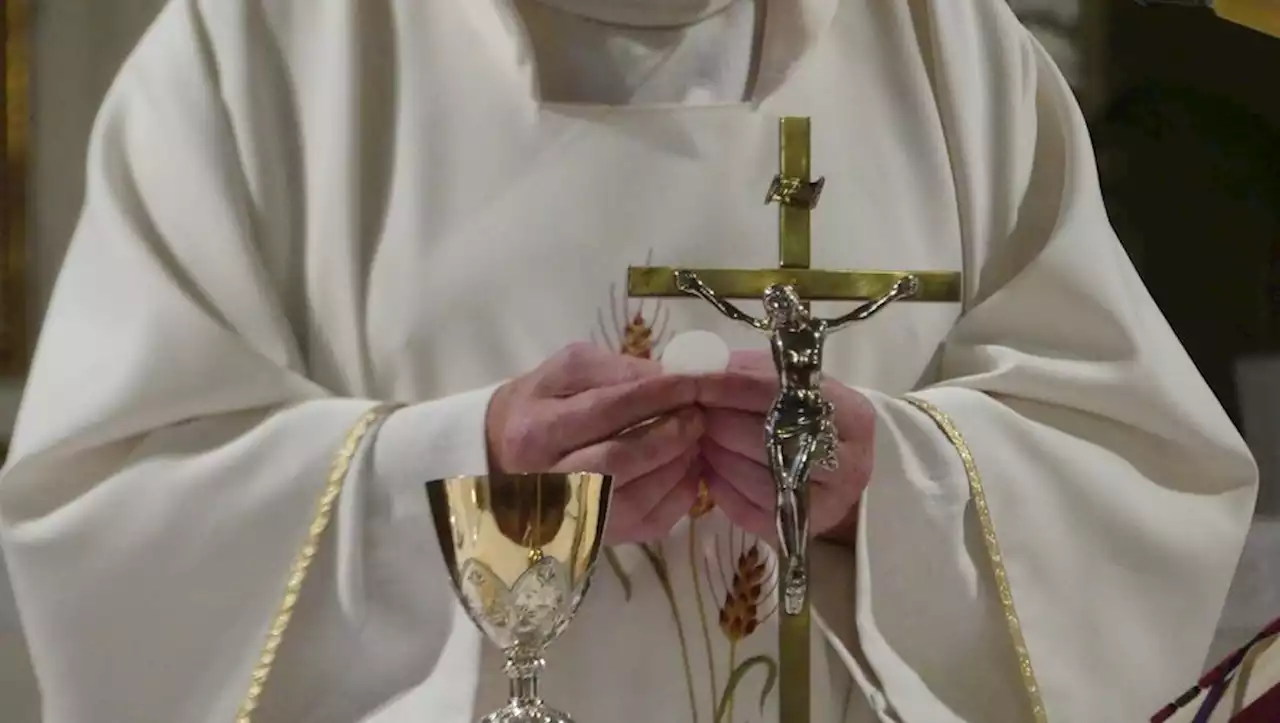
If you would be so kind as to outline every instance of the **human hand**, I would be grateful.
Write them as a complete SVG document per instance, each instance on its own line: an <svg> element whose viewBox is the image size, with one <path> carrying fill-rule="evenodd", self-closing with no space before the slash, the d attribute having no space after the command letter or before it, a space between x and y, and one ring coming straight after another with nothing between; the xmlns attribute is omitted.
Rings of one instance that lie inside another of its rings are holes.
<svg viewBox="0 0 1280 723"><path fill-rule="evenodd" d="M767 461L764 436L765 416L778 394L778 379L768 352L735 352L725 373L706 376L699 381L698 404L705 409L706 434L701 445L708 487L717 506L739 527L767 539L775 538L776 485ZM838 468L830 471L813 464L810 477L810 533L842 538L851 527L859 500L870 478L874 456L875 409L862 394L829 378L823 383L823 395L835 406L835 423L839 440L836 452Z"/></svg>
<svg viewBox="0 0 1280 723"><path fill-rule="evenodd" d="M498 388L486 414L486 435L493 472L587 472L613 475L613 490L606 544L647 541L665 536L695 503L698 491L698 443L704 431L703 416L695 405L698 386L692 378L664 374L656 362L620 355L591 344L574 344L560 351L531 372Z"/></svg>

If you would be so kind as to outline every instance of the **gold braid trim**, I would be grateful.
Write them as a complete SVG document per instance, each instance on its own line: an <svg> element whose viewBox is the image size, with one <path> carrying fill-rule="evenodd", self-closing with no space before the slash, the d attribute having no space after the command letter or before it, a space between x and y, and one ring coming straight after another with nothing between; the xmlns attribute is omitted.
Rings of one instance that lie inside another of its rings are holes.
<svg viewBox="0 0 1280 723"><path fill-rule="evenodd" d="M369 432L396 409L399 405L382 405L365 413L351 430L332 462L325 487L320 498L304 544L294 559L283 596L252 674L250 685L235 719L235 723L252 723L252 715L259 705L279 649L283 641L309 570L332 518L334 506L345 484L352 462Z"/></svg>
<svg viewBox="0 0 1280 723"><path fill-rule="evenodd" d="M930 417L941 430L961 458L980 525L990 565L997 587L1004 616L1017 658L1024 689L1029 699L1032 719L1035 723L1047 723L1047 715L1022 628L1001 550L986 498L982 480L973 456L964 438L948 415L933 405L917 398L905 397L906 401Z"/></svg>

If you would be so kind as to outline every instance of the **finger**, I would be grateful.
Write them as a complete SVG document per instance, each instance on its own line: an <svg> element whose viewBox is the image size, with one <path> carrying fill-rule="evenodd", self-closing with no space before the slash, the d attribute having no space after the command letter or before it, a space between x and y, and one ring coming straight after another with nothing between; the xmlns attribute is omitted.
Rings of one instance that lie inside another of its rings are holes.
<svg viewBox="0 0 1280 723"><path fill-rule="evenodd" d="M829 487L820 489L814 489L810 505L810 523L813 536L821 535L839 526L846 521L856 508L857 502L849 500L847 494L835 487Z"/></svg>
<svg viewBox="0 0 1280 723"><path fill-rule="evenodd" d="M650 360L619 354L595 344L583 342L569 345L543 363L539 369L541 373L534 387L534 394L541 397L567 397L595 388L626 384L663 375L661 364Z"/></svg>
<svg viewBox="0 0 1280 723"><path fill-rule="evenodd" d="M762 414L722 409L708 409L705 413L706 437L724 449L747 458L765 466L768 462L766 447L765 420Z"/></svg>
<svg viewBox="0 0 1280 723"><path fill-rule="evenodd" d="M777 537L774 515L772 511L772 505L766 510L757 506L735 489L732 484L713 471L707 474L706 478L709 490L718 508L736 525L748 532L766 540L771 540Z"/></svg>
<svg viewBox="0 0 1280 723"><path fill-rule="evenodd" d="M708 439L702 446L704 458L715 475L732 486L735 491L758 509L773 510L776 504L777 484L770 469L762 463L721 447L715 440ZM811 509L815 527L826 529L841 522L847 510L857 503L865 484L854 465L847 463L836 470L827 470L816 466L811 469L810 483Z"/></svg>
<svg viewBox="0 0 1280 723"><path fill-rule="evenodd" d="M754 375L775 376L776 371L771 352L767 350L741 350L732 352L728 368L729 372L736 372Z"/></svg>
<svg viewBox="0 0 1280 723"><path fill-rule="evenodd" d="M650 515L677 486L685 480L697 460L699 450L695 445L675 459L635 479L623 482L615 486L616 491L614 495L617 504L633 511L636 520L642 520Z"/></svg>
<svg viewBox="0 0 1280 723"><path fill-rule="evenodd" d="M874 454L877 418L877 412L871 401L863 394L834 380L828 380L824 385L824 395L834 404L834 418L837 434L840 439L836 452L838 465L835 482L852 480L864 483L870 475L874 464Z"/></svg>
<svg viewBox="0 0 1280 723"><path fill-rule="evenodd" d="M656 425L645 425L633 430L639 424L694 405L698 387L693 379L675 376L662 376L614 386L594 389L563 400L548 403L550 411L528 431L559 457L574 451L617 436L625 431L642 433Z"/></svg>
<svg viewBox="0 0 1280 723"><path fill-rule="evenodd" d="M710 409L705 412L706 438L725 450L742 456L767 468L769 464L764 429L765 421L761 415L733 410ZM817 464L810 467L810 480L816 484L825 484L833 482L837 475L833 471L824 469ZM843 445L837 451L841 467L846 461L840 457Z"/></svg>
<svg viewBox="0 0 1280 723"><path fill-rule="evenodd" d="M766 413L772 406L779 390L779 386L777 380L768 376L732 371L718 374L705 375L698 380L698 403L704 407L736 410L755 413Z"/></svg>
<svg viewBox="0 0 1280 723"><path fill-rule="evenodd" d="M714 443L702 444L702 452L708 466L713 473L733 486L736 491L760 509L771 509L775 503L776 487L770 470L763 465L741 455L728 451Z"/></svg>
<svg viewBox="0 0 1280 723"><path fill-rule="evenodd" d="M606 543L611 545L633 542L642 542L663 537L668 534L677 522L691 509L697 498L697 478L685 475L678 478L676 483L647 513L641 514L639 505L632 505L623 493L616 494L612 503L606 535Z"/></svg>
<svg viewBox="0 0 1280 723"><path fill-rule="evenodd" d="M811 478L817 486L843 488L852 486L859 488L865 485L871 474L873 466L873 453L869 446L858 441L842 442L836 449L836 468L831 470L815 465Z"/></svg>
<svg viewBox="0 0 1280 723"><path fill-rule="evenodd" d="M840 467L833 472L829 472L822 482L810 486L811 501L810 505L816 526L824 529L842 522L847 516L848 512L859 504L870 481L871 473L870 459L847 453L840 455ZM835 515L834 519L827 519L826 514Z"/></svg>
<svg viewBox="0 0 1280 723"><path fill-rule="evenodd" d="M697 502L698 494L698 486L702 475L686 475L668 494L660 500L644 519L643 527L655 536L667 535L678 522L686 517Z"/></svg>
<svg viewBox="0 0 1280 723"><path fill-rule="evenodd" d="M740 351L733 354L728 371L724 373L706 376L700 382L698 402L707 407L761 413L767 412L772 406L778 394L778 384L769 353L756 351L744 352ZM866 397L838 381L828 378L823 382L822 391L835 407L835 423L842 438L855 438L874 432L875 409Z"/></svg>
<svg viewBox="0 0 1280 723"><path fill-rule="evenodd" d="M835 410L834 419L838 434L844 440L870 440L874 436L877 413L874 406L866 396L838 381L829 378L823 382L822 390L824 397L831 401Z"/></svg>
<svg viewBox="0 0 1280 723"><path fill-rule="evenodd" d="M704 430L703 416L695 410L683 410L659 421L605 441L593 444L566 455L552 471L591 472L615 476L620 486L668 464L696 446Z"/></svg>

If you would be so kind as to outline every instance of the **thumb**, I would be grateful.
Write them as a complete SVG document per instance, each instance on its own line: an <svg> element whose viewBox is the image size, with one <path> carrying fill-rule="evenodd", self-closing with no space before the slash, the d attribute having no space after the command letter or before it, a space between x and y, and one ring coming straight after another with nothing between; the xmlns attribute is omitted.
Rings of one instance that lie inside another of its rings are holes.
<svg viewBox="0 0 1280 723"><path fill-rule="evenodd" d="M661 375L661 366L657 362L623 355L593 344L583 342L569 345L548 359L534 375L538 377L534 389L538 397L568 397L593 389L632 383Z"/></svg>

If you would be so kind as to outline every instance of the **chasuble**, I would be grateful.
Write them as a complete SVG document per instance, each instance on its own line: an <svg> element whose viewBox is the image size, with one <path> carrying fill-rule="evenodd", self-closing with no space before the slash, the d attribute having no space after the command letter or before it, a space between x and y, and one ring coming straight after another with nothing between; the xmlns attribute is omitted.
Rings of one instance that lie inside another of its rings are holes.
<svg viewBox="0 0 1280 723"><path fill-rule="evenodd" d="M466 721L497 706L505 691L499 662L453 599L424 503L425 480L485 470L484 415L492 390L575 340L654 357L673 332L707 328L744 350L761 342L697 302L628 300L627 266L771 267L777 219L761 198L776 169L778 116L812 117L815 169L829 184L814 222L813 269L953 269L966 279L961 302L899 305L828 342L827 373L864 393L878 410L874 474L860 507L856 546L817 543L814 556L814 719L911 723L1141 720L1198 674L1253 511L1256 471L1248 452L1143 288L1107 224L1086 129L1065 82L1045 53L999 0L772 0L720 2L707 34L755 58L746 66L671 46L714 80L669 99L671 78L636 76L621 100L556 99L540 15L505 0L173 0L130 58L105 103L93 135L84 212L53 297L0 490L0 529L50 723L235 720L249 696L255 722ZM733 529L708 497L664 540L609 550L579 616L551 650L545 694L582 720L748 723L776 716L776 562L768 545ZM332 515L301 586L288 582L324 495ZM271 634L282 608L292 615L282 641ZM264 690L249 685L264 660L272 663ZM815 304L826 317L849 305Z"/></svg>

